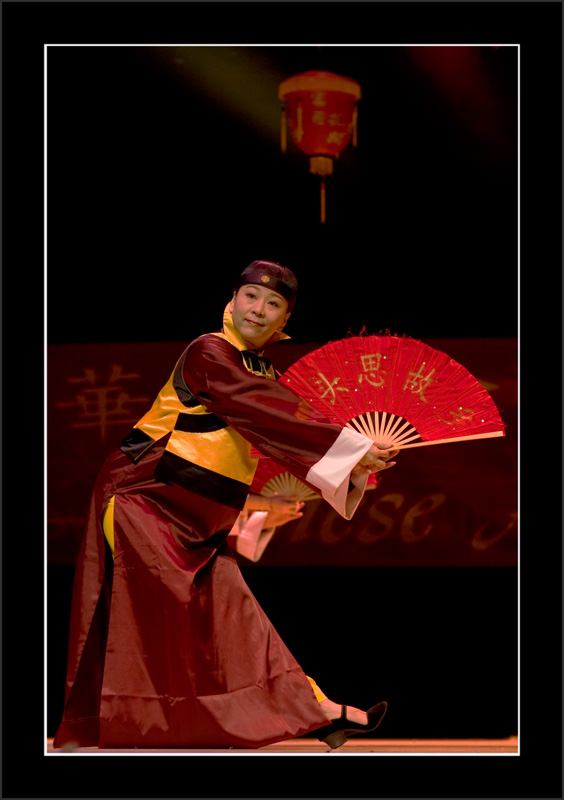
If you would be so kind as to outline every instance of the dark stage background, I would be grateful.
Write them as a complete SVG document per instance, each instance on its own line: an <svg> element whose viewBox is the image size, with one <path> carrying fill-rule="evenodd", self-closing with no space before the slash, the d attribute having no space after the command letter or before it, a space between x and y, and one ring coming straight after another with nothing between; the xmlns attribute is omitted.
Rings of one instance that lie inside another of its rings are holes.
<svg viewBox="0 0 564 800"><path fill-rule="evenodd" d="M517 466L516 357L518 278L518 49L493 42L471 46L442 47L382 46L51 46L47 48L47 280L48 388L69 388L68 379L87 376L93 346L111 363L124 346L147 346L142 368L157 392L174 365L165 348L219 327L233 280L252 259L276 260L296 271L300 281L300 298L288 328L294 342L306 346L360 332L389 331L429 342L448 340L488 375L478 375L505 392L502 411L509 426L507 439L457 446L458 461L445 445L389 472L394 494L409 497L417 484L423 491L457 493L452 481L471 495L471 482L482 463L490 476L487 512L477 489L474 509L458 503L448 550L427 550L419 560L392 548L382 563L373 553L368 565L316 561L310 550L302 563L291 563L282 537L274 543L280 558L242 567L251 586L298 659L334 700L366 707L384 698L390 705L382 737L501 737L517 734L517 574L516 527ZM327 222L319 223L319 183L308 171L308 160L290 141L287 154L280 153L279 82L306 70L325 70L351 77L361 85L357 148L348 147L336 162L327 190ZM82 428L51 428L47 465L58 493L48 533L48 735L53 735L61 713L73 553L88 498L69 490L66 510L57 454L66 449L68 474L95 472L100 454L89 447ZM452 541L470 541L469 513L476 528L487 522L490 537L507 528L501 557L491 560L474 548L471 559L452 547ZM71 508L75 524L71 537L63 515ZM366 503L381 501L384 483ZM111 448L117 429L110 429L104 443ZM503 487L496 511L495 482ZM399 537L403 522L391 520Z"/></svg>

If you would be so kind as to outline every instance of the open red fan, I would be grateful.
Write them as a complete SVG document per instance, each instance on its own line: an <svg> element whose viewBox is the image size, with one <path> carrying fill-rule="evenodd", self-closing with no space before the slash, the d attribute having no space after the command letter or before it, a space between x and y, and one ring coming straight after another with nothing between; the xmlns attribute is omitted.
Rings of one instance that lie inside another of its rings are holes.
<svg viewBox="0 0 564 800"><path fill-rule="evenodd" d="M269 458L260 457L253 481L250 488L250 492L269 497L276 495L291 497L296 497L300 502L320 499L322 497L284 468ZM366 488L367 490L375 488L380 478L375 474L370 474Z"/></svg>
<svg viewBox="0 0 564 800"><path fill-rule="evenodd" d="M260 457L254 478L250 488L251 493L256 493L266 497L277 495L292 497L296 496L299 501L307 501L321 497L300 480L270 458Z"/></svg>
<svg viewBox="0 0 564 800"><path fill-rule="evenodd" d="M330 343L301 358L288 369L280 379L334 422L355 429L385 446L400 449L450 442L504 436L505 430L497 408L491 397L467 369L446 354L419 341L404 337L387 335L353 337Z"/></svg>

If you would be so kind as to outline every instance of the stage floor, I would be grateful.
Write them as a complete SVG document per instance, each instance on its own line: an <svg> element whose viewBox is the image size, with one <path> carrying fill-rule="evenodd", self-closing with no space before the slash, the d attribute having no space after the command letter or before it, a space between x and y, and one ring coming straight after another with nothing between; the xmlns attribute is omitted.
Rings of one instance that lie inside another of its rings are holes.
<svg viewBox="0 0 564 800"><path fill-rule="evenodd" d="M321 755L329 753L333 755L378 754L469 754L489 753L494 754L518 754L518 736L498 740L482 739L454 740L432 739L428 740L370 739L349 740L341 747L334 751L316 739L294 739L274 744L257 750L239 749L182 749L110 749L84 748L52 749L52 739L47 740L47 754L52 755L100 755L116 753L134 755L158 754L165 755L184 755L188 754L201 755L209 754L240 755Z"/></svg>

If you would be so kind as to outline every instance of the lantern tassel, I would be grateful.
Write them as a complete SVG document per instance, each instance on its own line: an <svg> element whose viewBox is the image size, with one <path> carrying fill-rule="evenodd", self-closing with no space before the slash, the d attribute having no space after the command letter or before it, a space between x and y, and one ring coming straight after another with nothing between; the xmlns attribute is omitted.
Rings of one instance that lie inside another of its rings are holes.
<svg viewBox="0 0 564 800"><path fill-rule="evenodd" d="M281 113L281 151L284 155L287 150L287 126L286 111L283 109Z"/></svg>
<svg viewBox="0 0 564 800"><path fill-rule="evenodd" d="M301 101L298 103L297 114L297 124L296 128L294 132L294 137L298 143L302 141L304 135L302 106Z"/></svg>
<svg viewBox="0 0 564 800"><path fill-rule="evenodd" d="M320 200L320 204L321 224L325 223L326 219L326 189L325 182L323 179L321 182Z"/></svg>

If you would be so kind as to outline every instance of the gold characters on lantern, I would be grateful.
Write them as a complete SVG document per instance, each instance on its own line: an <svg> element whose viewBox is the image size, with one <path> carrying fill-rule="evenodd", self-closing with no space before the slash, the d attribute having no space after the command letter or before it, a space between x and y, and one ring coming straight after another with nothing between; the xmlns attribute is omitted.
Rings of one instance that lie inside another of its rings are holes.
<svg viewBox="0 0 564 800"><path fill-rule="evenodd" d="M322 224L326 219L326 178L333 174L333 161L350 142L357 147L357 123L358 115L357 104L361 97L361 87L357 82L347 77L324 71L309 71L289 78L280 84L278 96L283 104L281 119L281 149L284 154L287 149L287 127L297 148L309 155L309 171L320 178L320 214Z"/></svg>

